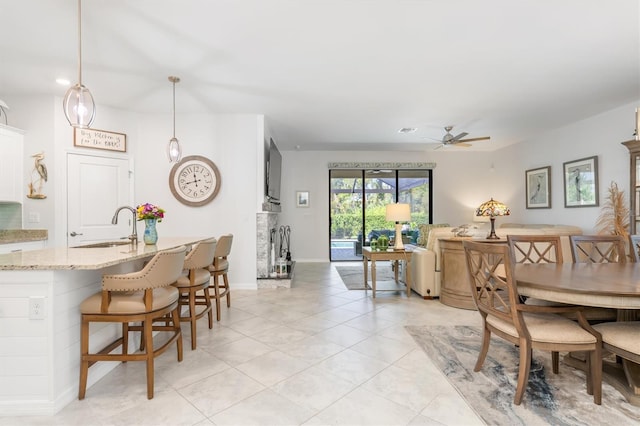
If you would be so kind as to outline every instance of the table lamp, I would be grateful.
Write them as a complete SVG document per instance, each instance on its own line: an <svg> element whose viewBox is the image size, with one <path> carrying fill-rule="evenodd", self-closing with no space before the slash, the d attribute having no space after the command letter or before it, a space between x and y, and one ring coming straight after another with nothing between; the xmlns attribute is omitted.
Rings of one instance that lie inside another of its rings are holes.
<svg viewBox="0 0 640 426"><path fill-rule="evenodd" d="M510 215L510 210L507 206L502 203L491 198L490 200L485 202L479 206L476 210L476 216L482 216L490 218L491 225L491 229L490 233L487 237L487 239L499 239L495 232L495 228L494 225L496 216L505 216Z"/></svg>
<svg viewBox="0 0 640 426"><path fill-rule="evenodd" d="M397 203L395 204L390 204L386 206L386 221L395 221L395 237L394 250L403 250L404 248L401 231L402 229L402 224L399 222L407 222L411 220L410 204Z"/></svg>

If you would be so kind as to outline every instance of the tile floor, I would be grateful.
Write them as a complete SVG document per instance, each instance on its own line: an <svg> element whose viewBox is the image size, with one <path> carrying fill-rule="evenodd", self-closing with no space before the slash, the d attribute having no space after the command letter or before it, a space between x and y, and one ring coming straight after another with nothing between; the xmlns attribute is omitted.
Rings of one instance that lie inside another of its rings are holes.
<svg viewBox="0 0 640 426"><path fill-rule="evenodd" d="M222 307L222 320L209 330L204 317L199 323L197 350L190 350L188 325L184 324L184 361L178 364L172 349L156 359L155 398L147 401L144 364L139 362L123 363L88 390L85 400L71 403L55 416L10 418L0 418L0 425L327 425L474 425L483 423L404 330L404 325L481 325L477 312L449 308L436 301L426 301L415 294L409 299L403 291L377 292L377 299L372 299L371 292L347 291L331 263L298 263L292 289L232 290L231 308Z"/></svg>

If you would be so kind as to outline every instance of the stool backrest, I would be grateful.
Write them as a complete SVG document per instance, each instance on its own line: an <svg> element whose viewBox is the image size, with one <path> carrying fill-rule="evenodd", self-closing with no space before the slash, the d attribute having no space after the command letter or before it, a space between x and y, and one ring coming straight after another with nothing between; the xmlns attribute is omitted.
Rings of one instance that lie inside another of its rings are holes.
<svg viewBox="0 0 640 426"><path fill-rule="evenodd" d="M217 240L214 238L209 238L211 239L204 240L195 245L193 249L188 253L184 261L184 269L190 270L193 269L199 269L206 268L213 263L214 256L217 244Z"/></svg>
<svg viewBox="0 0 640 426"><path fill-rule="evenodd" d="M168 286L175 282L177 278L181 275L185 259L186 251L186 247L182 246L177 248L158 252L145 266L142 270L135 272L124 274L104 275L102 281L102 289L108 291L134 291L158 288Z"/></svg>

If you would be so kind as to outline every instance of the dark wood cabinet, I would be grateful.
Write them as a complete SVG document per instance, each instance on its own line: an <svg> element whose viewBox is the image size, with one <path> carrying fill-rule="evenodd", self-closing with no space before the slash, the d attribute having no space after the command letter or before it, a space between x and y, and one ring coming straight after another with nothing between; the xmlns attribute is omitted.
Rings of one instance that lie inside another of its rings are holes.
<svg viewBox="0 0 640 426"><path fill-rule="evenodd" d="M630 199L629 207L630 213L630 234L636 234L638 230L640 230L640 151L640 140L630 140L621 143L626 146L629 151L630 157L630 183L629 187Z"/></svg>

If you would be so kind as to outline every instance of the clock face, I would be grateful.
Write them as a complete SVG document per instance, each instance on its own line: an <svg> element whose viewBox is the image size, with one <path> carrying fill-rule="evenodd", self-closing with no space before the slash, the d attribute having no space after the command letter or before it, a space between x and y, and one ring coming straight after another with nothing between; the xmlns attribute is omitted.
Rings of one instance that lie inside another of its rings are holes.
<svg viewBox="0 0 640 426"><path fill-rule="evenodd" d="M212 161L202 156L189 156L184 158L172 168L169 179L170 188L175 198L184 204L191 206L202 206L212 201L219 192L221 181L219 171Z"/></svg>

